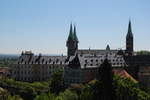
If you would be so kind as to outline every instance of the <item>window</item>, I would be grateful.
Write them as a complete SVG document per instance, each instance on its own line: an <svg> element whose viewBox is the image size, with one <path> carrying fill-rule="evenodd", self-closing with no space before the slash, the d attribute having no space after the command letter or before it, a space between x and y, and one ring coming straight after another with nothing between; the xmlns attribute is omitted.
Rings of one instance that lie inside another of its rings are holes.
<svg viewBox="0 0 150 100"><path fill-rule="evenodd" d="M85 63L87 63L87 60L85 60Z"/></svg>
<svg viewBox="0 0 150 100"><path fill-rule="evenodd" d="M98 62L98 59L96 59L96 62Z"/></svg>
<svg viewBox="0 0 150 100"><path fill-rule="evenodd" d="M22 58L21 62L25 61L23 60Z"/></svg>
<svg viewBox="0 0 150 100"><path fill-rule="evenodd" d="M51 63L51 59L49 59L49 63Z"/></svg>
<svg viewBox="0 0 150 100"><path fill-rule="evenodd" d="M44 59L42 59L42 65L44 63Z"/></svg>
<svg viewBox="0 0 150 100"><path fill-rule="evenodd" d="M56 59L56 63L58 63L59 59Z"/></svg>

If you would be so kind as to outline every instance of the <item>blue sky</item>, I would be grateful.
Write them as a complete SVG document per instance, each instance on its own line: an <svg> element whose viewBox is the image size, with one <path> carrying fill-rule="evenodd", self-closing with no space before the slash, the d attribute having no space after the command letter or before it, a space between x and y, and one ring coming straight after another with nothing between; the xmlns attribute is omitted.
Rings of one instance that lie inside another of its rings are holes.
<svg viewBox="0 0 150 100"><path fill-rule="evenodd" d="M75 23L77 27L77 35L79 39L80 43L79 44L79 48L83 48L88 49L89 47L92 49L104 49L108 43L112 49L125 48L125 36L126 36L129 19L131 17L132 24L132 28L134 36L134 46L135 50L150 50L150 45L149 47L150 39L150 0L0 0L0 53L21 53L22 50L31 50L35 53L54 54L66 54L66 40L68 35L70 23L71 22Z"/></svg>

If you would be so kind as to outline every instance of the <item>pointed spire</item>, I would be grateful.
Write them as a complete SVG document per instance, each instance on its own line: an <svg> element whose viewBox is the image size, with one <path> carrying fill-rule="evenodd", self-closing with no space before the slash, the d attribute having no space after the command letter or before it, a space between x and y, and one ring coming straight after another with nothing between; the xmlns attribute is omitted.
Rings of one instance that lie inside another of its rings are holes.
<svg viewBox="0 0 150 100"><path fill-rule="evenodd" d="M108 45L107 44L106 50L109 51L110 50L110 46Z"/></svg>
<svg viewBox="0 0 150 100"><path fill-rule="evenodd" d="M71 22L70 26L70 30L68 38L68 40L73 40L74 39L73 35L72 24Z"/></svg>
<svg viewBox="0 0 150 100"><path fill-rule="evenodd" d="M127 37L130 37L128 36L133 37L131 24L131 20L129 20L128 29Z"/></svg>
<svg viewBox="0 0 150 100"><path fill-rule="evenodd" d="M76 26L74 24L74 40L78 42L78 39L76 33Z"/></svg>

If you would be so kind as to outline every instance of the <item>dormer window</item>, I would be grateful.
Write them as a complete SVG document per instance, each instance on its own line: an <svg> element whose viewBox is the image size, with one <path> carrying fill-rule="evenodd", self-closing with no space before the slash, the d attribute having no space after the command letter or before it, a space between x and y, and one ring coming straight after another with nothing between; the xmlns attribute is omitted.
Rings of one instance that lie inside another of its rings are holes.
<svg viewBox="0 0 150 100"><path fill-rule="evenodd" d="M85 63L87 63L87 60L85 60Z"/></svg>

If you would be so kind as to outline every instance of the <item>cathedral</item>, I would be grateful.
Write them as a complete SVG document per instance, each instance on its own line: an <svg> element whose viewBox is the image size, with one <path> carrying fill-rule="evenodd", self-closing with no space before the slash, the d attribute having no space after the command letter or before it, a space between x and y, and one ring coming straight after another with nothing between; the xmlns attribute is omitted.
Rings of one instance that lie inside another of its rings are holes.
<svg viewBox="0 0 150 100"><path fill-rule="evenodd" d="M68 38L66 42L67 52L67 56L45 56L41 54L37 55L35 55L30 51L22 52L22 53L15 65L13 66L12 77L20 81L29 81L29 82L46 80L51 77L51 76L56 70L61 69L64 71L64 79L66 84L79 83L85 83L97 77L98 69L105 59L107 58L112 65L113 69L123 69L127 71L129 73L135 78L140 80L140 79L144 80L145 81L144 85L147 81L147 75L145 80L144 79L143 72L144 71L150 66L150 56L146 55L137 55L134 51L134 39L132 31L131 22L132 21L129 21L127 34L126 37L126 49L124 50L120 49L120 50L115 49L111 49L108 44L105 49L79 49L78 46L79 41L77 36L76 33L76 26L72 26L72 24L70 25L70 29Z"/></svg>

